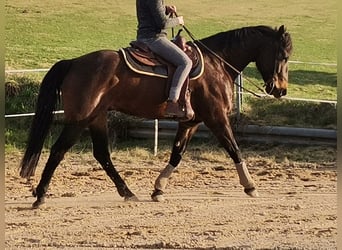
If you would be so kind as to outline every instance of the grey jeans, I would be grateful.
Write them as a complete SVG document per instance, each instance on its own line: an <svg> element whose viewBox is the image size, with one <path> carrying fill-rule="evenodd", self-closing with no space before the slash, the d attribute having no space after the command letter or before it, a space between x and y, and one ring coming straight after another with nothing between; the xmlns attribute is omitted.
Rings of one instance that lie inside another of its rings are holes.
<svg viewBox="0 0 342 250"><path fill-rule="evenodd" d="M189 74L192 67L192 62L189 57L185 53L185 52L172 42L165 36L155 38L147 39L142 39L138 40L145 43L151 50L176 66L176 69L173 76L171 87L169 95L168 100L177 101L179 98L182 86L186 79Z"/></svg>

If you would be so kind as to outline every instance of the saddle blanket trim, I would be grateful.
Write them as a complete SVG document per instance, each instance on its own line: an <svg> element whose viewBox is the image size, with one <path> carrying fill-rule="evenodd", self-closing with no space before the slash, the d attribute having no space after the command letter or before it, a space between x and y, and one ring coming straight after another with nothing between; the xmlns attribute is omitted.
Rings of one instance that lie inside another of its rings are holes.
<svg viewBox="0 0 342 250"><path fill-rule="evenodd" d="M164 78L168 78L167 71L165 68L165 73L159 73L146 71L140 70L133 65L132 64L128 59L126 53L126 51L122 48L119 49L121 53L122 54L126 64L131 70L139 74ZM204 61L203 56L201 51L195 43L192 43L192 44L196 49L200 58L199 62L200 72L193 76L190 75L190 80L194 80L197 79L203 74L204 70ZM163 66L158 66L161 67Z"/></svg>

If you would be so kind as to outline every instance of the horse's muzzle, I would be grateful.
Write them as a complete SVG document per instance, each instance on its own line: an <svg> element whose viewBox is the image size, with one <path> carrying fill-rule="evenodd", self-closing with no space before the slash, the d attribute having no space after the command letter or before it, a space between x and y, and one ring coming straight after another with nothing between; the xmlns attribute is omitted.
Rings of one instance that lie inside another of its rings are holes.
<svg viewBox="0 0 342 250"><path fill-rule="evenodd" d="M272 95L276 98L281 98L281 97L286 95L287 93L287 88L281 87L284 86L283 85L282 83L280 88L279 86L278 88L277 85L274 80L270 80L266 85L266 86L265 90L267 94ZM287 86L287 84L284 85L285 86Z"/></svg>

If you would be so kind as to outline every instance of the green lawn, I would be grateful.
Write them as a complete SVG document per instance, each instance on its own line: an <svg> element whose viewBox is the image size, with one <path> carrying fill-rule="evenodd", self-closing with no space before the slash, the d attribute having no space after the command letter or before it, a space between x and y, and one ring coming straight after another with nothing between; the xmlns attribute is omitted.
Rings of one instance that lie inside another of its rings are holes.
<svg viewBox="0 0 342 250"><path fill-rule="evenodd" d="M135 1L131 0L121 1L101 1L97 3L89 0L81 1L77 0L69 1L64 0L52 1L39 1L5 0L6 23L5 28L7 54L6 59L6 68L41 66L48 66L60 58L77 56L83 53L102 48L117 48L127 45L129 41L135 38L136 23L135 12ZM175 0L171 2L177 5L179 14L185 16L186 24L198 38L204 37L222 31L245 26L263 24L275 27L284 24L292 35L295 49L292 60L336 63L337 47L336 40L337 0L318 1L300 0L277 1L273 0L255 1L235 1L219 0L203 1L191 0L183 1Z"/></svg>
<svg viewBox="0 0 342 250"><path fill-rule="evenodd" d="M136 26L135 7L135 1L131 0L119 1L102 1L78 0L38 1L6 0L5 5L6 25L5 23L6 69L48 68L59 59L75 57L91 51L107 48L116 49L127 45L130 41L135 39ZM336 23L337 19L337 0L320 1L298 0L278 1L272 0L250 1L234 0L236 1L220 0L201 1L193 0L169 0L167 4L176 4L179 14L185 17L185 24L192 32L199 39L219 32L240 27L261 24L276 27L284 24L292 35L294 47L294 52L290 60L295 61L327 63L336 63L337 59ZM328 66L290 63L290 83L288 96L294 97L336 100L337 66ZM254 65L250 65L244 75L262 84L260 76L255 73Z"/></svg>

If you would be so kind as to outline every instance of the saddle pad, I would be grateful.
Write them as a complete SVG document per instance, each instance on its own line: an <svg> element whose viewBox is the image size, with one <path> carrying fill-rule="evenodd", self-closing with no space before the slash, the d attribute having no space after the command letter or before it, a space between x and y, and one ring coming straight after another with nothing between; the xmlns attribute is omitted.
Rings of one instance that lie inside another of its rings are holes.
<svg viewBox="0 0 342 250"><path fill-rule="evenodd" d="M159 77L164 78L168 78L168 70L166 65L162 65L152 66L144 64L143 64L138 61L133 57L125 50L128 48L120 48L119 52L120 51L123 57L125 62L130 69L135 72L140 74ZM199 57L199 62L195 67L191 69L190 74L189 73L190 80L193 80L198 78L203 74L204 70L204 62L202 53L196 44L192 43L191 42L192 48L195 48Z"/></svg>

